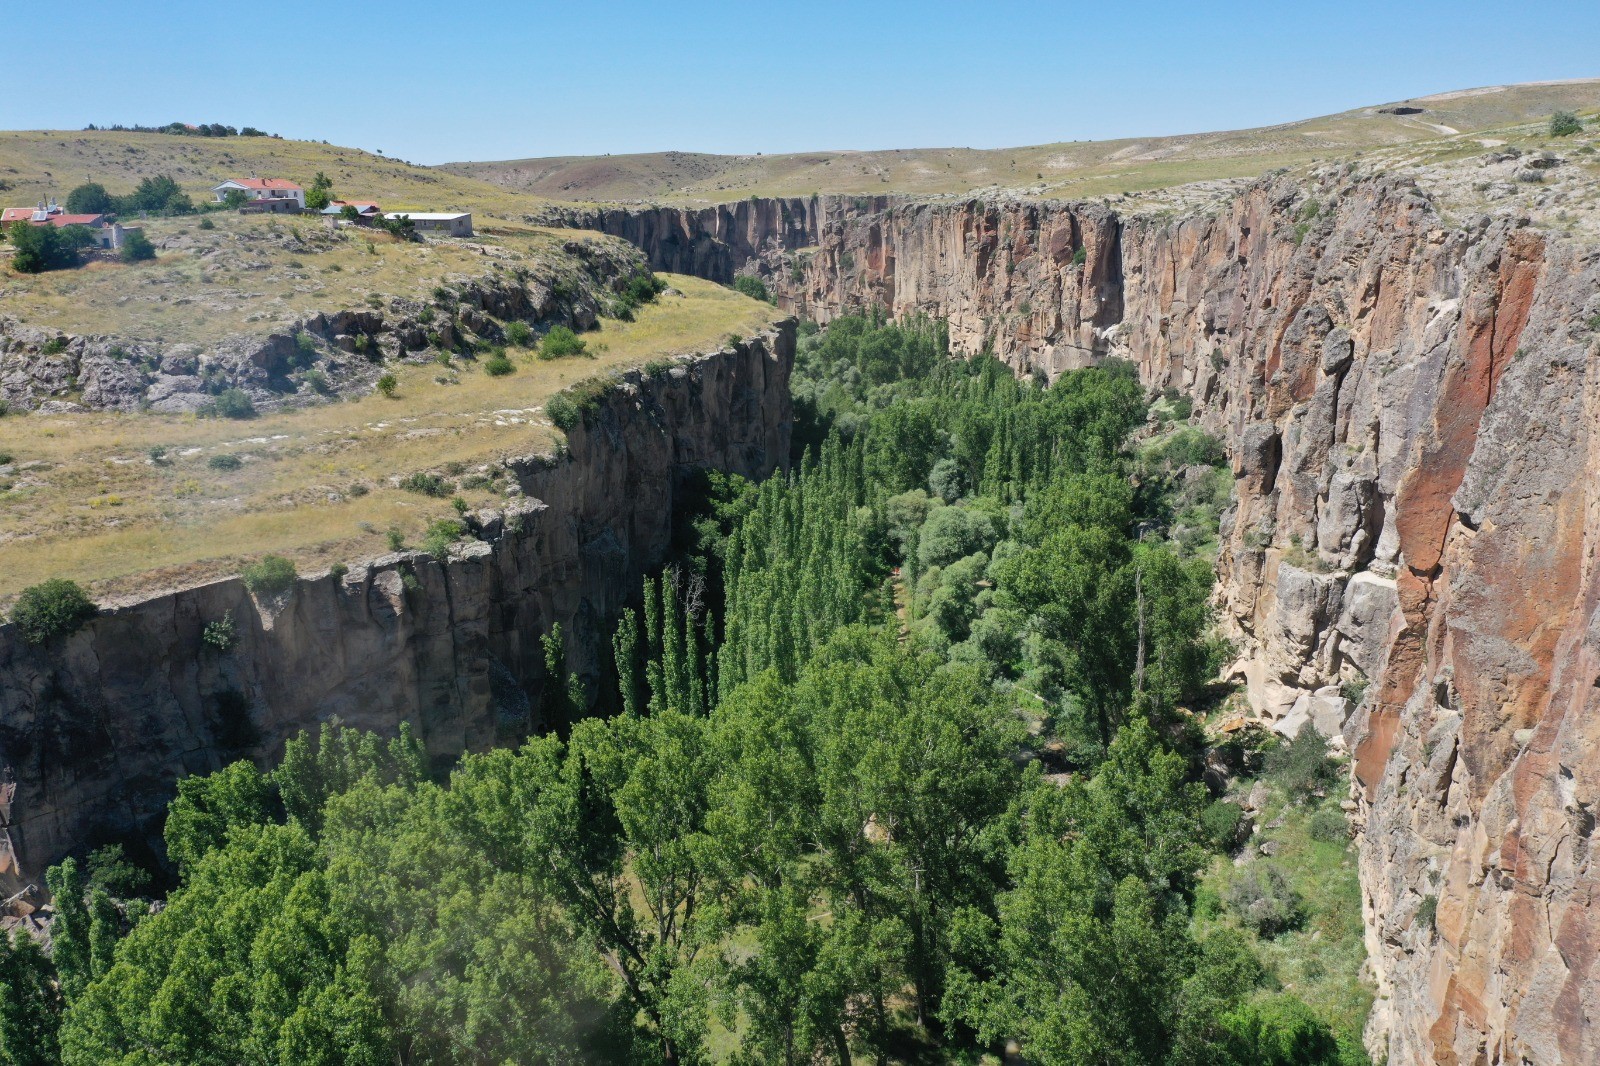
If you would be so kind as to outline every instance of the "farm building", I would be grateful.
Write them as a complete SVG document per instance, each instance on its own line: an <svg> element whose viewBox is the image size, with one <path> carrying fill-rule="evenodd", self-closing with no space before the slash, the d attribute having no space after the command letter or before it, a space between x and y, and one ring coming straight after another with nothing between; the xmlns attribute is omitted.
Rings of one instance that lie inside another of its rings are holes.
<svg viewBox="0 0 1600 1066"><path fill-rule="evenodd" d="M384 217L390 220L409 218L418 232L432 232L457 237L473 236L472 214L468 212L387 212Z"/></svg>

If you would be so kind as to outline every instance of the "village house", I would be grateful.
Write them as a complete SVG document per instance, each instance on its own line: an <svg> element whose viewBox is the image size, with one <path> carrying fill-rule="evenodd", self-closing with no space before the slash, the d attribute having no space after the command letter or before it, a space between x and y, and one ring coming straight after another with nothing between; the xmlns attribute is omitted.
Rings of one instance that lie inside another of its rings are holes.
<svg viewBox="0 0 1600 1066"><path fill-rule="evenodd" d="M409 217L417 232L433 232L455 237L468 237L473 235L472 216L470 212L388 212L383 216L391 221Z"/></svg>
<svg viewBox="0 0 1600 1066"><path fill-rule="evenodd" d="M363 225L369 225L382 214L380 206L372 202L333 200L321 213L326 216L332 216L337 217L343 215L345 207L354 208L356 213L356 223Z"/></svg>
<svg viewBox="0 0 1600 1066"><path fill-rule="evenodd" d="M287 179L250 177L241 179L228 179L213 187L215 202L222 203L226 201L230 192L242 192L248 201L245 209L261 211L299 211L305 209L305 189Z"/></svg>
<svg viewBox="0 0 1600 1066"><path fill-rule="evenodd" d="M120 249L124 235L137 227L124 227L119 224L109 222L104 214L75 214L66 212L53 200L39 202L35 207L7 208L0 210L0 229L17 222L40 226L48 225L58 228L81 226L89 231L97 248L114 250Z"/></svg>

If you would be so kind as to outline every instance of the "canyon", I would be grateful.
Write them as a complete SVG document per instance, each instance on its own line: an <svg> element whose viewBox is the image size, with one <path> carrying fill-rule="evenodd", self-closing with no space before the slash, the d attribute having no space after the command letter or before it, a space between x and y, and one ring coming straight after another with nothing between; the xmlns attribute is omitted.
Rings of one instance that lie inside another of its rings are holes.
<svg viewBox="0 0 1600 1066"><path fill-rule="evenodd" d="M601 232L634 244L653 268L724 282L759 275L784 311L820 322L869 307L946 319L955 349L994 352L1018 372L1046 379L1112 358L1132 362L1148 389L1192 407L1194 421L1226 442L1236 481L1218 558L1217 619L1238 653L1230 671L1256 713L1288 733L1310 720L1349 754L1370 964L1380 993L1367 1032L1373 1054L1392 1063L1563 1063L1600 1061L1595 801L1600 791L1600 645L1596 415L1600 415L1600 246L1518 212L1462 213L1407 176L1336 163L1247 182L1183 210L999 196L819 196L751 198L710 206L547 206L529 221ZM614 615L669 550L674 510L687 477L708 468L764 477L788 461L794 323L676 365L624 374L556 452L508 461L518 492L506 507L473 514L474 535L443 559L408 551L301 578L283 595L255 596L236 577L114 604L63 643L36 648L0 627L0 894L37 882L51 860L110 841L153 837L177 775L209 771L236 757L270 758L297 731L329 717L385 732L409 722L439 762L537 731L545 677L541 636L561 624L570 665L594 692ZM236 647L201 652L204 627L227 616L238 626ZM7 386L19 403L45 402L53 385L37 375ZM9 328L11 346L40 356L49 338ZM332 321L316 334L335 348L352 331ZM151 384L141 377L125 390L131 405Z"/></svg>
<svg viewBox="0 0 1600 1066"><path fill-rule="evenodd" d="M546 674L542 636L561 626L568 668L595 692L616 614L668 552L679 495L694 472L715 468L759 479L788 464L791 413L788 383L795 337L793 321L700 356L621 374L568 432L565 448L506 461L518 491L504 508L470 515L474 536L452 546L446 559L418 551L392 553L352 567L303 576L282 594L254 595L237 576L106 607L79 632L46 647L27 644L10 625L0 631L0 897L41 883L46 864L106 841L155 841L178 775L211 771L237 758L270 758L296 733L334 716L351 726L390 733L409 722L434 760L447 766L462 752L508 743L554 725L539 716ZM236 638L230 648L209 647L199 638L207 625L231 617Z"/></svg>
<svg viewBox="0 0 1600 1066"><path fill-rule="evenodd" d="M728 282L736 272L760 275L783 309L820 321L869 306L948 319L953 347L992 351L1019 371L1047 377L1113 357L1133 362L1148 388L1192 400L1195 420L1226 442L1237 481L1218 560L1217 613L1239 656L1233 669L1255 711L1288 732L1309 719L1349 751L1370 964L1380 993L1368 1027L1368 1048L1389 1063L1574 1063L1600 1060L1596 840L1594 806L1600 793L1600 579L1594 563L1600 530L1600 438L1600 248L1510 212L1458 216L1407 175L1358 173L1348 164L1259 179L1205 211L1122 215L1106 204L950 197L932 200L834 196L745 200L709 207L558 208L547 220L598 230L636 243L656 266Z"/></svg>

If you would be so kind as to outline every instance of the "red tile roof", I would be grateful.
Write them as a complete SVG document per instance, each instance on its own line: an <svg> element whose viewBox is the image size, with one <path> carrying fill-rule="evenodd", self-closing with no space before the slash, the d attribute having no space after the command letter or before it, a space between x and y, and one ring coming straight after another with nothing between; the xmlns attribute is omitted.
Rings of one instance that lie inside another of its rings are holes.
<svg viewBox="0 0 1600 1066"><path fill-rule="evenodd" d="M58 211L50 215L46 221L57 228L72 225L98 226L104 223L104 214L69 214ZM38 208L7 208L0 212L0 223L9 223L19 221L31 222Z"/></svg>

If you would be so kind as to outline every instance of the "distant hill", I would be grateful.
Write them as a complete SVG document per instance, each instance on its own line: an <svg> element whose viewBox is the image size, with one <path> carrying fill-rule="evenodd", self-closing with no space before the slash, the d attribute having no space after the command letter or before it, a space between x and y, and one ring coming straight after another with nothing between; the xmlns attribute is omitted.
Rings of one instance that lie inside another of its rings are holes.
<svg viewBox="0 0 1600 1066"><path fill-rule="evenodd" d="M1254 129L1160 137L1060 143L996 150L941 148L811 152L774 155L719 155L687 152L539 158L446 164L437 170L540 196L568 200L729 200L751 195L803 195L813 193L949 193L996 186L1059 196L1089 196L1166 187L1201 180L1255 176L1273 168L1370 149L1477 132L1546 119L1554 110L1592 111L1600 107L1600 78L1468 89L1365 107L1332 115Z"/></svg>

